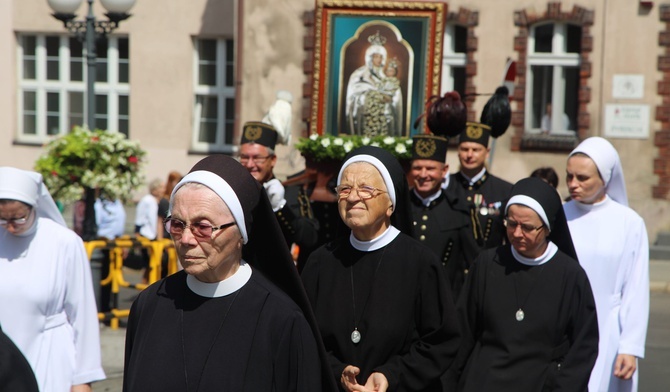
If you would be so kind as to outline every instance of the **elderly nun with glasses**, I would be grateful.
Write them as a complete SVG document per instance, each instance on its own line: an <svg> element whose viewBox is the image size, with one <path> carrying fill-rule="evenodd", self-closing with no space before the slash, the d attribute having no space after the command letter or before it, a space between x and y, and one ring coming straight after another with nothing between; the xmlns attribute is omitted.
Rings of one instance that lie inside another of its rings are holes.
<svg viewBox="0 0 670 392"><path fill-rule="evenodd" d="M352 151L346 158L338 177L336 190L340 217L351 230L350 235L326 244L311 254L301 275L325 344L333 377L344 391L442 391L440 376L449 367L458 347L458 324L449 284L442 266L431 250L411 237L412 223L407 180L401 166L391 154L378 147L365 146Z"/></svg>
<svg viewBox="0 0 670 392"><path fill-rule="evenodd" d="M457 305L461 320L464 336L454 368L459 379L458 391L586 391L590 373L596 359L598 347L598 329L594 298L585 272L579 265L559 196L554 188L539 178L525 178L514 185L506 207L504 220L509 244L482 252L474 262Z"/></svg>
<svg viewBox="0 0 670 392"><path fill-rule="evenodd" d="M38 173L7 167L0 167L0 302L0 322L2 329L15 343L32 366L40 391L67 391L78 392L91 390L90 383L106 378L101 363L99 327L89 261L81 238L68 228Z"/></svg>
<svg viewBox="0 0 670 392"><path fill-rule="evenodd" d="M198 162L175 187L171 195L169 213L164 226L172 237L182 270L155 283L140 293L131 308L126 337L124 391L326 391L335 389L334 383L328 384L329 378L321 376L327 370L324 351L308 301L264 188L239 162L225 155L212 155Z"/></svg>

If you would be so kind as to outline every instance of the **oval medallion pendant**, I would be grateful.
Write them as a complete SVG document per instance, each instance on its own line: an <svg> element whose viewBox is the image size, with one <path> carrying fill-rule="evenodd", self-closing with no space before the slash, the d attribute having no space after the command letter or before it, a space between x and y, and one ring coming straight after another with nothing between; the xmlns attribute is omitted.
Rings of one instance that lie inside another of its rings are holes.
<svg viewBox="0 0 670 392"><path fill-rule="evenodd" d="M351 334L351 341L355 344L359 343L361 339L361 335L359 331L356 328Z"/></svg>
<svg viewBox="0 0 670 392"><path fill-rule="evenodd" d="M516 320L520 322L521 321L524 319L525 315L523 311L524 310L519 309L516 313Z"/></svg>

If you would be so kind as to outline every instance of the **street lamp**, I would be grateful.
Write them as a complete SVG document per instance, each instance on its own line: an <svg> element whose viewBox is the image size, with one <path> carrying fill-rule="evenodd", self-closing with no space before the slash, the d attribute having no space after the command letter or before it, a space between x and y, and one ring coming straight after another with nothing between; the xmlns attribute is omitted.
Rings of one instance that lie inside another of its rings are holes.
<svg viewBox="0 0 670 392"><path fill-rule="evenodd" d="M88 12L85 20L75 20L75 12L80 7L82 0L46 0L54 12L52 16L62 22L67 30L83 43L86 51L86 58L87 70L86 77L87 85L86 89L87 125L90 131L95 129L96 102L95 97L96 63L96 40L105 37L118 27L120 21L127 19L131 16L128 12L137 0L99 0L108 12L104 14L108 19L97 21L93 12L93 0L87 0L88 6ZM94 207L95 197L95 189L85 189L85 212L82 237L87 241L97 238L97 228Z"/></svg>
<svg viewBox="0 0 670 392"><path fill-rule="evenodd" d="M95 117L96 113L95 96L96 64L96 40L105 37L118 27L119 23L131 16L128 12L137 0L100 0L103 6L108 12L104 14L109 20L96 21L93 11L93 0L87 0L88 6L88 13L85 20L75 20L75 13L83 0L46 0L54 12L51 16L63 22L65 28L84 44L86 49L87 77L86 99L87 105L87 123L89 130L95 130Z"/></svg>

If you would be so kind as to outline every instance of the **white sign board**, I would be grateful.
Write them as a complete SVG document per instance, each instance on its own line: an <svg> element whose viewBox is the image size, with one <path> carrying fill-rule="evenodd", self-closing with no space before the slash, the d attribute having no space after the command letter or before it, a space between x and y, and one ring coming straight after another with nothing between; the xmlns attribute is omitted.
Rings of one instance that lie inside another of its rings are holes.
<svg viewBox="0 0 670 392"><path fill-rule="evenodd" d="M613 75L613 98L618 99L639 99L643 98L644 90L644 75Z"/></svg>
<svg viewBox="0 0 670 392"><path fill-rule="evenodd" d="M650 113L650 109L649 105L607 104L605 108L605 127L604 136L615 138L635 138L644 139L649 137Z"/></svg>

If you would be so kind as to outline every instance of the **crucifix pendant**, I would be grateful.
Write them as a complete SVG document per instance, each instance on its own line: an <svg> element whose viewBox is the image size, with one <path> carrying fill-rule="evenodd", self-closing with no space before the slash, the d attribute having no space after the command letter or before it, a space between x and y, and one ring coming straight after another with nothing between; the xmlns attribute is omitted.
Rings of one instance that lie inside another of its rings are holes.
<svg viewBox="0 0 670 392"><path fill-rule="evenodd" d="M351 341L355 344L359 343L361 339L361 335L359 331L358 331L356 327L353 332L351 334Z"/></svg>
<svg viewBox="0 0 670 392"><path fill-rule="evenodd" d="M515 315L516 316L516 320L520 322L521 321L524 319L525 315L522 309L518 309Z"/></svg>

